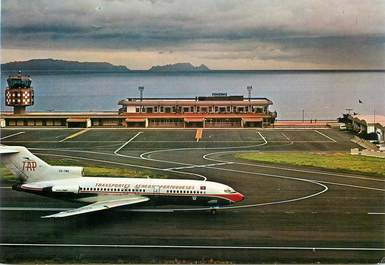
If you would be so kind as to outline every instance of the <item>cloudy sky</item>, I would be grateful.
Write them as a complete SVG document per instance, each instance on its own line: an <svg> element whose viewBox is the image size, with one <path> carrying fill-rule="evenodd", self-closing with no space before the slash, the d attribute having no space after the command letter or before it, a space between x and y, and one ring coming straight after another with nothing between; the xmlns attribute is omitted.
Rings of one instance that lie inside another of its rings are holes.
<svg viewBox="0 0 385 265"><path fill-rule="evenodd" d="M52 58L85 61L105 61L120 65L124 65L131 69L146 69L154 65L181 62L190 62L194 64L205 64L213 69L376 69L385 69L385 0L254 0L67 0L1 0L1 62L39 58Z"/></svg>

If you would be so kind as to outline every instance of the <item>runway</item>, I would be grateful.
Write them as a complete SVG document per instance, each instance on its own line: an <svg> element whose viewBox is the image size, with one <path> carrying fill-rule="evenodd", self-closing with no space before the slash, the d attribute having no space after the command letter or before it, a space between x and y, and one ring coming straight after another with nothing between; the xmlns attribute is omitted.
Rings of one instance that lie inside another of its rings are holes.
<svg viewBox="0 0 385 265"><path fill-rule="evenodd" d="M130 209L91 214L53 221L39 218L47 212L62 208L73 208L77 205L18 192L5 188L1 190L1 262L34 260L101 261L160 262L176 260L183 261L205 261L209 260L246 263L255 262L378 262L385 254L385 220L383 214L385 210L385 180L378 177L300 167L256 163L237 159L233 156L234 152L267 151L315 151L323 152L348 151L355 146L347 133L329 129L305 130L276 129L272 130L225 130L205 129L199 142L195 141L195 129L169 130L142 129L132 130L92 129L81 133L77 130L41 130L7 129L2 131L2 144L13 145L24 145L44 159L54 158L69 159L75 164L84 166L98 164L108 167L121 167L140 169L174 178L189 178L216 181L229 185L246 195L246 201L220 211L214 216L201 209L166 207L154 209ZM5 187L11 184L2 182L1 186Z"/></svg>

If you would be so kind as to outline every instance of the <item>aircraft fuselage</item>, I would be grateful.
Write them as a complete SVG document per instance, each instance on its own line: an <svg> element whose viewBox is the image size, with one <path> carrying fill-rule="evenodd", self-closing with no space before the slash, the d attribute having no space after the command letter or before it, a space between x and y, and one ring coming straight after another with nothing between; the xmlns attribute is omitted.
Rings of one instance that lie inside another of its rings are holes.
<svg viewBox="0 0 385 265"><path fill-rule="evenodd" d="M142 196L150 198L150 200L141 204L162 205L190 205L213 206L223 206L244 200L243 195L224 184L208 181L172 179L161 179L127 178L81 177L80 178L52 181L37 182L29 184L21 184L14 186L15 190L27 192L40 195L64 200L88 203L92 203L108 199L118 199L127 196Z"/></svg>

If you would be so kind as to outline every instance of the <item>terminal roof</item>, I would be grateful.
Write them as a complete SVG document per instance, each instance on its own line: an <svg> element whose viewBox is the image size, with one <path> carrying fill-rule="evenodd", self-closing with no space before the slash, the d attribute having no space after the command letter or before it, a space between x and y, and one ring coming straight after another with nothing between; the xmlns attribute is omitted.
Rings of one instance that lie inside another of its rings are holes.
<svg viewBox="0 0 385 265"><path fill-rule="evenodd" d="M368 124L375 124L373 123L379 124L384 127L385 127L385 116L383 115L354 115L353 118L356 119L367 122L365 123Z"/></svg>
<svg viewBox="0 0 385 265"><path fill-rule="evenodd" d="M130 98L119 101L119 105L129 105L133 106L137 105L144 106L149 105L147 106L154 105L183 105L181 106L198 105L204 106L211 105L251 105L249 104L258 105L273 105L272 101L266 98L253 98L249 99L237 100L205 100L201 101L197 99L193 98L145 98L141 100L138 98Z"/></svg>

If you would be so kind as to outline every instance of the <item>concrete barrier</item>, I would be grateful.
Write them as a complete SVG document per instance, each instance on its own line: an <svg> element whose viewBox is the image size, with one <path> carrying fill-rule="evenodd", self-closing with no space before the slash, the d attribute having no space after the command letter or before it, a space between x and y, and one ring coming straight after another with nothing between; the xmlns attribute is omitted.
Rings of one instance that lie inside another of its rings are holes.
<svg viewBox="0 0 385 265"><path fill-rule="evenodd" d="M353 142L357 144L366 149L376 151L378 150L377 146L370 142L366 140L360 138L356 136L355 136L350 140Z"/></svg>

